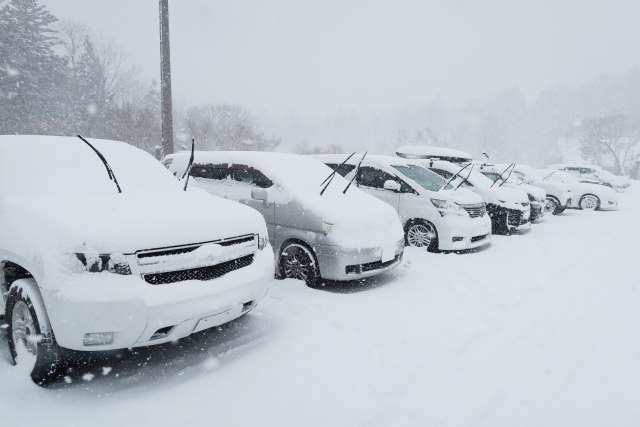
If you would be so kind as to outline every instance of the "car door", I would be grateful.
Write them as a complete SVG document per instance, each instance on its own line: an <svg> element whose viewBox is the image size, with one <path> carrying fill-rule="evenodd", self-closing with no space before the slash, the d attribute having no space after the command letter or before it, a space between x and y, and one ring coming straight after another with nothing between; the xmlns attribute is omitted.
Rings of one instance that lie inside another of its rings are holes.
<svg viewBox="0 0 640 427"><path fill-rule="evenodd" d="M378 168L371 166L364 166L359 169L356 181L359 188L363 191L389 204L397 211L399 211L400 193L392 190L388 190L384 189L384 183L388 180L392 180L401 183L398 179L392 175Z"/></svg>
<svg viewBox="0 0 640 427"><path fill-rule="evenodd" d="M266 221L270 241L273 246L275 243L275 203L273 199L273 194L269 191L274 187L274 183L259 170L251 166L239 164L234 164L231 168L231 172L232 186L236 188L233 190L242 192L242 198L238 201L259 211ZM251 190L254 189L265 189L270 197L265 201L251 199Z"/></svg>

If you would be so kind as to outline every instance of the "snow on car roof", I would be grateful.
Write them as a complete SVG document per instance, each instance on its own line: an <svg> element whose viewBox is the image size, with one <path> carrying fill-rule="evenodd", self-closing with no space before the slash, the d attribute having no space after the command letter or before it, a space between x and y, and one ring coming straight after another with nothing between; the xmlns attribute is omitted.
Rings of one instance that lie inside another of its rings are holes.
<svg viewBox="0 0 640 427"><path fill-rule="evenodd" d="M405 158L423 159L428 158L440 158L445 160L449 160L457 162L468 161L472 161L472 155L466 152L459 150L441 147L429 146L403 146L396 149L397 156Z"/></svg>
<svg viewBox="0 0 640 427"><path fill-rule="evenodd" d="M117 188L109 178L106 168L93 150L77 137L18 135L20 136L0 136L0 191L4 194L52 194L75 193L117 193ZM104 155L115 175L123 192L138 191L147 191L150 189L179 190L175 180L157 160L149 154L124 142L88 138L89 142Z"/></svg>
<svg viewBox="0 0 640 427"><path fill-rule="evenodd" d="M346 194L342 192L350 183L337 173L324 194L320 195L322 188L321 183L334 171L320 161L311 157L285 153L239 151L235 152L214 151L216 152L194 152L194 164L205 166L218 164L243 165L256 168L279 187L285 190L308 208L322 215L325 221L334 224L338 223L356 233L368 229L400 227L395 210L387 204L359 190L355 185L351 185ZM185 152L167 156L165 160L173 159L171 169L177 172L178 177L182 176L189 160L190 153ZM355 236L352 242L344 242L347 246L364 247L364 236Z"/></svg>

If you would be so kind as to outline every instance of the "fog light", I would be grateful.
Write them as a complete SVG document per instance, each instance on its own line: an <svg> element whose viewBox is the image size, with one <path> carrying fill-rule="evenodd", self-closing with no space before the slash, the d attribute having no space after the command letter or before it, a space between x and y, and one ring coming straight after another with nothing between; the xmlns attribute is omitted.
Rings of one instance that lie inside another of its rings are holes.
<svg viewBox="0 0 640 427"><path fill-rule="evenodd" d="M104 345L113 344L113 332L103 332L101 333L88 333L84 335L84 346Z"/></svg>
<svg viewBox="0 0 640 427"><path fill-rule="evenodd" d="M453 237L452 240L452 242L456 242L464 240L463 239L463 237Z"/></svg>

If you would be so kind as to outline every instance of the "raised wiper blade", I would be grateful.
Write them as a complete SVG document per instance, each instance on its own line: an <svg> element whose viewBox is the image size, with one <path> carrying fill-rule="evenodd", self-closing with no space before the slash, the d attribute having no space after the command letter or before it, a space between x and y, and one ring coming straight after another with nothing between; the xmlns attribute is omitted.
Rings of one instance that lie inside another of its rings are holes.
<svg viewBox="0 0 640 427"><path fill-rule="evenodd" d="M188 185L189 177L189 173L193 163L194 159L194 151L195 141L196 140L192 139L192 147L190 159L187 167L181 179L184 179L186 175L186 179L184 187L184 191L186 191Z"/></svg>
<svg viewBox="0 0 640 427"><path fill-rule="evenodd" d="M343 194L346 194L347 191L354 180L357 177L361 164L368 152L367 150L363 156L360 161L357 167L356 168L354 175L349 183L343 192Z"/></svg>
<svg viewBox="0 0 640 427"><path fill-rule="evenodd" d="M98 156L105 166L106 169L108 173L109 179L113 181L117 187L119 193L123 193L112 170L110 166L104 156L91 144L84 138L80 135L77 135L80 139L88 145Z"/></svg>
<svg viewBox="0 0 640 427"><path fill-rule="evenodd" d="M503 184L504 182L504 178L502 178L503 174L507 172L512 165L513 164L509 164L509 165L499 176L499 178L495 180L494 181L490 188L492 188L498 181L498 179L499 179L503 180ZM501 182L501 184L500 187L502 184Z"/></svg>
<svg viewBox="0 0 640 427"><path fill-rule="evenodd" d="M458 189L464 182L468 182L467 180L472 172L473 170L474 165L472 165L467 176L463 179L462 180L460 184L454 189L454 191Z"/></svg>
<svg viewBox="0 0 640 427"><path fill-rule="evenodd" d="M472 164L470 163L468 163L452 176L439 191L443 190L444 189L465 169L470 165Z"/></svg>
<svg viewBox="0 0 640 427"><path fill-rule="evenodd" d="M319 185L321 186L327 183L326 185L321 191L320 195L322 196L325 191L328 187L335 176L337 172L338 169L342 166L354 155L355 155L355 152L349 156L333 170L333 172Z"/></svg>
<svg viewBox="0 0 640 427"><path fill-rule="evenodd" d="M503 179L503 182L498 186L500 187L505 183L506 183L515 168L515 163L513 163L507 168L508 170L510 166L511 168L511 172L510 170L509 174L506 179ZM501 177L502 179L502 174Z"/></svg>
<svg viewBox="0 0 640 427"><path fill-rule="evenodd" d="M552 172L543 178L542 181L545 181L549 179L556 171L554 171Z"/></svg>

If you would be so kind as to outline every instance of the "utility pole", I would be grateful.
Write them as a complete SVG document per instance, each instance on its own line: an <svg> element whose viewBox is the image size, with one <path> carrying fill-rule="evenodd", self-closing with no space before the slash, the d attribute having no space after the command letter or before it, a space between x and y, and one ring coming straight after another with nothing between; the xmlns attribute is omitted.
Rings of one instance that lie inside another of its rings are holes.
<svg viewBox="0 0 640 427"><path fill-rule="evenodd" d="M162 144L163 156L174 153L172 111L171 71L170 58L169 23L168 0L159 0L160 12L160 40L161 62L161 110L162 132Z"/></svg>

